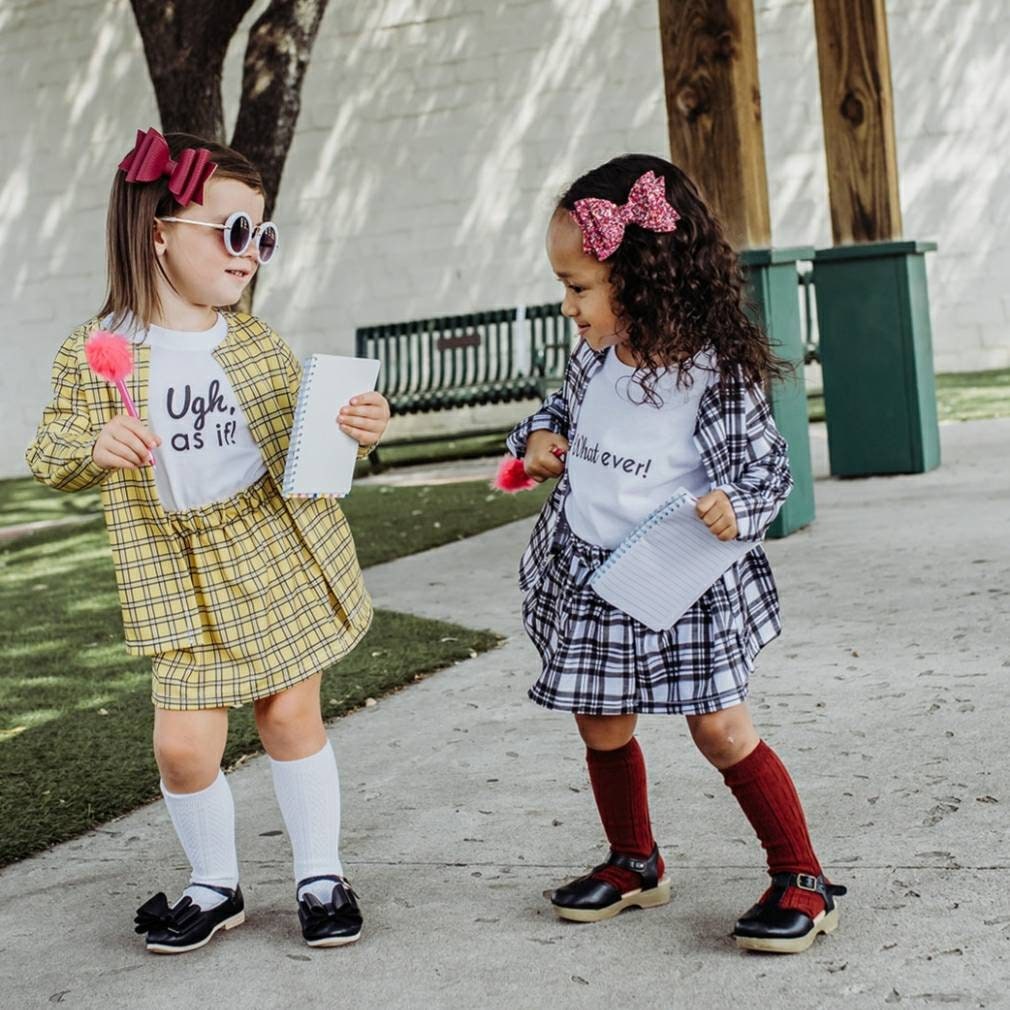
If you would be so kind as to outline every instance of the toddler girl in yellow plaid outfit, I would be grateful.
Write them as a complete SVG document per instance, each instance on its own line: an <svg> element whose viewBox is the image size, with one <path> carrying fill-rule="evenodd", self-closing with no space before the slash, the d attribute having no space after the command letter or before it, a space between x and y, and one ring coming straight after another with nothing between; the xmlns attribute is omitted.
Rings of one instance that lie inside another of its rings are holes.
<svg viewBox="0 0 1010 1010"><path fill-rule="evenodd" d="M278 250L278 228L264 219L265 193L260 174L240 153L197 137L143 131L116 171L108 218L108 294L99 315L75 330L59 349L53 367L53 393L26 459L38 480L66 492L99 486L113 552L128 651L153 657L154 750L170 817L192 867L190 884L174 904L162 892L141 905L135 921L151 952L176 953L202 947L217 931L243 922L231 792L220 768L226 737L228 707L251 701L293 850L298 913L306 943L333 947L359 939L362 917L338 856L340 809L337 765L322 722L319 698L321 671L351 650L364 634L373 616L346 520L333 499L284 500L279 493L301 371L290 349L267 325L250 315L219 309L237 302L259 268ZM138 416L124 414L116 390L88 368L84 341L99 328L124 333L132 342L133 370L127 382ZM368 391L341 408L336 423L367 453L386 429L390 407L380 394Z"/></svg>

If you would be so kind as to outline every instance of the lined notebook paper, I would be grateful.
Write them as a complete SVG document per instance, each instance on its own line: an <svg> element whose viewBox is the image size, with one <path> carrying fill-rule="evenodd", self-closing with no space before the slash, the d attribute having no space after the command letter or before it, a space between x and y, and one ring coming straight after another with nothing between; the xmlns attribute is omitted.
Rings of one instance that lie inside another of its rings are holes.
<svg viewBox="0 0 1010 1010"><path fill-rule="evenodd" d="M590 578L590 585L602 598L655 631L668 629L708 590L725 571L757 545L753 542L722 541L712 534L695 512L696 498L684 489L678 489L674 496L639 525L614 551Z"/></svg>
<svg viewBox="0 0 1010 1010"><path fill-rule="evenodd" d="M343 497L350 489L359 444L339 429L337 421L339 409L348 403L352 396L374 389L379 369L379 360L332 355L316 354L305 359L284 474L283 495L291 497Z"/></svg>

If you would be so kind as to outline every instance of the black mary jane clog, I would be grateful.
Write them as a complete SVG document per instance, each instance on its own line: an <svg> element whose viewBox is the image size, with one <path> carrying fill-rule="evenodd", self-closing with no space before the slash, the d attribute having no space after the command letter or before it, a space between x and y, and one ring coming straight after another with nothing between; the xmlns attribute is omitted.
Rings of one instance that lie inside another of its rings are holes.
<svg viewBox="0 0 1010 1010"><path fill-rule="evenodd" d="M572 881L553 891L545 892L558 917L579 922L595 922L615 916L628 907L652 908L666 904L670 899L670 883L668 878L658 879L659 848L655 846L647 859L612 851L607 861L585 875ZM615 866L637 873L641 879L641 887L623 893L610 883L596 878L592 875L607 866Z"/></svg>
<svg viewBox="0 0 1010 1010"><path fill-rule="evenodd" d="M738 947L750 950L777 953L799 953L809 948L818 935L832 933L838 926L838 911L833 898L846 894L846 887L828 882L822 875L779 873L771 876L772 886L767 899L754 905L737 921L732 934ZM797 909L782 909L779 905L789 886L817 893L824 899L825 909L813 918Z"/></svg>
<svg viewBox="0 0 1010 1010"><path fill-rule="evenodd" d="M304 940L311 947L329 947L346 945L358 940L362 931L363 920L357 901L357 896L345 878L337 875L324 875L304 879L296 886L296 894L307 884L320 880L331 880L334 884L329 901L324 902L309 891L298 899L298 914Z"/></svg>
<svg viewBox="0 0 1010 1010"><path fill-rule="evenodd" d="M231 929L245 921L244 900L240 888L231 889L207 884L199 884L199 886L223 895L225 900L211 909L204 910L187 895L170 906L164 892L159 892L138 908L135 918L135 933L146 933L146 949L152 953L173 954L191 951L205 945L219 929Z"/></svg>

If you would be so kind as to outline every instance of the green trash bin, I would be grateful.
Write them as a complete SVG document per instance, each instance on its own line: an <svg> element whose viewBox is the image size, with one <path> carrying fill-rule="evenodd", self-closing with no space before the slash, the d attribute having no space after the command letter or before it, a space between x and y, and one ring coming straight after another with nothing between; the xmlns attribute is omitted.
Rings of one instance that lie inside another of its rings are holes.
<svg viewBox="0 0 1010 1010"><path fill-rule="evenodd" d="M784 537L813 522L815 512L806 393L803 373L805 352L799 304L797 261L814 259L814 247L748 249L739 255L746 272L748 300L753 304L755 321L765 330L777 355L793 365L794 371L782 381L772 383L768 393L776 424L788 443L790 466L794 480L794 487L768 532L770 538Z"/></svg>
<svg viewBox="0 0 1010 1010"><path fill-rule="evenodd" d="M844 477L921 473L939 466L940 454L927 285L924 254L937 248L933 242L893 241L818 249L813 270L817 310L831 474Z"/></svg>

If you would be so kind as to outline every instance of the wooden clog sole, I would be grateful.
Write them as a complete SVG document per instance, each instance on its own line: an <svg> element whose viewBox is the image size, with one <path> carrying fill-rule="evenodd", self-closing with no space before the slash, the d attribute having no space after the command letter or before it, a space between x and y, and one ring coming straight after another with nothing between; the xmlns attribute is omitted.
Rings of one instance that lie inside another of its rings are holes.
<svg viewBox="0 0 1010 1010"><path fill-rule="evenodd" d="M787 939L755 937L735 936L737 946L742 949L774 953L799 953L809 949L818 935L832 933L838 927L838 909L834 908L831 912L822 912L814 919L810 930L801 936Z"/></svg>
<svg viewBox="0 0 1010 1010"><path fill-rule="evenodd" d="M567 908L556 905L552 905L558 917L571 921L587 923L601 921L615 916L629 907L650 908L666 905L672 897L669 878L664 878L653 888L646 890L639 889L624 893L619 901L600 909L587 909Z"/></svg>

